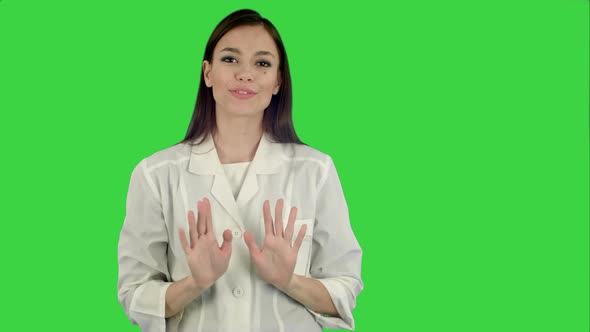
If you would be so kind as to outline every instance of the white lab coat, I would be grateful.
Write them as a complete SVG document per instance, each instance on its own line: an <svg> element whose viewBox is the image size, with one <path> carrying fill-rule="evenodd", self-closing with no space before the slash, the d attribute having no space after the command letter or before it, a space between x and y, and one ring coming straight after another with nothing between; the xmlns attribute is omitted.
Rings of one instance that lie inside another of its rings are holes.
<svg viewBox="0 0 590 332"><path fill-rule="evenodd" d="M331 328L354 329L352 311L363 285L361 279L361 249L350 227L348 210L336 170L330 156L304 145L273 143L266 133L261 140L237 198L233 196L210 135L199 145L181 143L156 153L140 162L132 173L127 197L126 214L119 241L118 254L119 271L118 298L130 320L145 332L166 331L241 331L322 331L321 326ZM297 258L295 273L318 279L327 289L341 318L323 316L309 310L257 276L253 269L247 248L242 237L245 230L252 231L258 245L262 246L264 235L262 209L263 201L269 199L273 216L275 201L283 197L285 221L291 206L298 208L295 235L303 224L307 225L307 232ZM227 272L197 299L186 306L182 312L168 319L164 318L166 289L172 282L189 276L190 272L178 235L178 228L188 229L187 210L196 210L196 202L204 197L210 199L214 232L221 245L223 230L230 228L234 236L232 257Z"/></svg>

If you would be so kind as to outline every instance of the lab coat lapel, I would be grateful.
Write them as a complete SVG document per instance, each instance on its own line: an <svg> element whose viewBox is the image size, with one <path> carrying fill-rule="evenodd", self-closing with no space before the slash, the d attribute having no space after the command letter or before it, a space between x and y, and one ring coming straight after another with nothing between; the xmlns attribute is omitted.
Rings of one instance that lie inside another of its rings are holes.
<svg viewBox="0 0 590 332"><path fill-rule="evenodd" d="M239 210L228 182L218 157L211 135L208 135L201 144L193 145L191 153L191 157L189 165L189 171L196 174L205 175L213 175L214 177L212 186L210 190L211 194L239 226L242 229L244 229L244 225L240 216Z"/></svg>
<svg viewBox="0 0 590 332"><path fill-rule="evenodd" d="M244 225L237 206L232 192L229 184L225 175L226 174L217 174L215 177L211 192L212 195L235 221L239 225L241 229L244 229Z"/></svg>
<svg viewBox="0 0 590 332"><path fill-rule="evenodd" d="M240 191L237 198L237 203L239 207L243 207L258 191L259 189L257 175L254 169L251 164L247 172L243 183Z"/></svg>
<svg viewBox="0 0 590 332"><path fill-rule="evenodd" d="M265 175L278 173L286 159L285 150L287 145L273 142L270 136L265 133L262 137L257 148L255 155L245 177L242 187L237 199L237 203L240 208L244 208L249 201L254 197L259 190L259 175Z"/></svg>

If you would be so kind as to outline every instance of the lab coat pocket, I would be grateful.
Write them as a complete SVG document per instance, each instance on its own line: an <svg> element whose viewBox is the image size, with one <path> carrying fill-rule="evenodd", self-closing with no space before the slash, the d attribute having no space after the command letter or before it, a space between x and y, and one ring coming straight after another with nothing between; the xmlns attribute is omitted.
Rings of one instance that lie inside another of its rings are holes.
<svg viewBox="0 0 590 332"><path fill-rule="evenodd" d="M293 238L293 243L297 237L302 226L305 225L307 226L305 235L298 253L296 264L294 272L296 274L304 276L309 276L310 263L311 255L311 249L312 245L314 221L313 219L302 219L298 220L295 220Z"/></svg>

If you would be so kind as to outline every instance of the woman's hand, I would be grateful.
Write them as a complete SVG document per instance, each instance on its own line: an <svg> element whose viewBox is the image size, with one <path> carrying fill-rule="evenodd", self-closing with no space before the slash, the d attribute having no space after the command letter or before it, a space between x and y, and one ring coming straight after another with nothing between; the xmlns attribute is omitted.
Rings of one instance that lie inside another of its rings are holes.
<svg viewBox="0 0 590 332"><path fill-rule="evenodd" d="M220 248L213 230L210 202L205 198L197 203L198 211L198 216L196 224L193 211L188 211L190 246L187 242L185 234L183 229L179 229L179 235L192 275L194 286L201 291L208 288L227 270L232 250L232 234L230 230L226 229L223 234L223 243Z"/></svg>
<svg viewBox="0 0 590 332"><path fill-rule="evenodd" d="M270 204L268 200L264 202L263 207L265 230L265 237L262 249L258 249L251 232L244 232L244 239L249 249L251 258L257 273L263 280L273 285L283 291L287 290L292 280L297 258L298 251L302 243L306 230L306 225L302 226L293 245L291 245L293 236L295 219L296 219L297 210L294 206L290 212L286 228L283 231L282 209L283 211L283 200L281 199L276 203L274 226L270 211Z"/></svg>

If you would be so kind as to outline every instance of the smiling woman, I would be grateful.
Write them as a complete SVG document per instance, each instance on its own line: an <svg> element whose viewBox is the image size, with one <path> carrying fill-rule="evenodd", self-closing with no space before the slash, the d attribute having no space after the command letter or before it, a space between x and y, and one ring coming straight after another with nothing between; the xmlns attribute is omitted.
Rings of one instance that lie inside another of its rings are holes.
<svg viewBox="0 0 590 332"><path fill-rule="evenodd" d="M286 53L281 39L273 24L253 10L241 10L227 16L214 30L206 46L197 101L185 140L142 160L132 173L127 199L126 214L119 241L118 255L119 265L118 294L120 302L131 321L146 331L322 331L322 327L354 329L353 309L363 285L360 274L362 252L350 226L347 206L333 161L329 156L302 143L293 128L291 81Z"/></svg>
<svg viewBox="0 0 590 332"><path fill-rule="evenodd" d="M261 103L258 108L265 104L260 113L253 119L253 123L262 125L262 130L277 142L302 144L295 131L292 121L292 91L290 71L286 50L278 32L272 23L252 10L242 10L231 14L221 21L214 30L207 43L204 54L203 67L195 108L184 143L196 139L204 139L207 134L212 134L220 124L216 119L220 103L216 98L216 94L234 90L234 95L246 92L256 93L254 84L266 87L272 82L272 97L268 93L258 97L258 101L268 99L267 103ZM226 85L219 85L225 81L218 76L224 74ZM244 122L248 118L241 117ZM235 92L240 88L242 92Z"/></svg>
<svg viewBox="0 0 590 332"><path fill-rule="evenodd" d="M280 61L278 51L272 38L263 26L240 26L233 29L223 36L215 48L211 61L205 60L203 64L203 73L206 86L212 87L218 119L236 116L246 116L251 117L253 121L261 122L264 111L269 104L272 96L279 92L280 80L278 67L272 64Z"/></svg>

